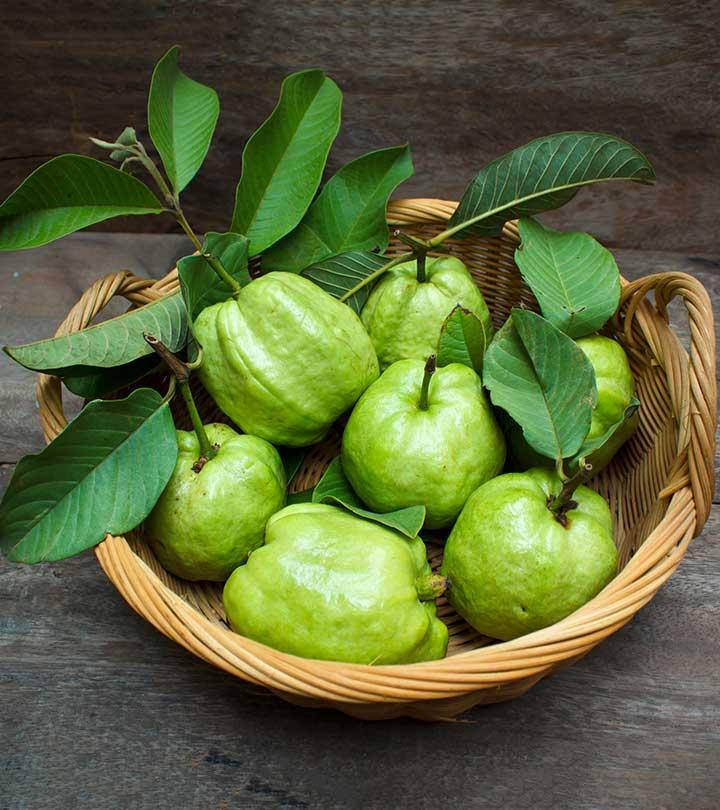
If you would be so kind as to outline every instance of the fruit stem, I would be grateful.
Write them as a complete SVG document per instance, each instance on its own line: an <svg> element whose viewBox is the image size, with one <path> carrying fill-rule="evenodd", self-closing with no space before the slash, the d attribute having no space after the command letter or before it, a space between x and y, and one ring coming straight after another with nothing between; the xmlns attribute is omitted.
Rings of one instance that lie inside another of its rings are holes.
<svg viewBox="0 0 720 810"><path fill-rule="evenodd" d="M449 586L449 582L448 578L440 574L433 573L428 575L422 575L417 578L415 583L419 601L432 601L439 597L446 591Z"/></svg>
<svg viewBox="0 0 720 810"><path fill-rule="evenodd" d="M568 521L567 512L579 506L576 501L571 498L575 490L587 481L593 469L591 463L583 463L575 474L565 480L559 495L548 497L548 508L554 513L555 519L565 527L568 525Z"/></svg>
<svg viewBox="0 0 720 810"><path fill-rule="evenodd" d="M426 262L426 251L418 250L416 254L417 275L417 279L419 283L424 283L426 280L426 272L425 268Z"/></svg>
<svg viewBox="0 0 720 810"><path fill-rule="evenodd" d="M190 373L188 366L181 361L158 339L153 335L147 332L143 334L146 341L163 360L176 380L184 400L195 432L198 439L201 454L196 465L200 465L196 472L200 470L205 463L216 455L216 450L209 440L197 408L189 385Z"/></svg>
<svg viewBox="0 0 720 810"><path fill-rule="evenodd" d="M421 388L419 403L420 410L428 410L428 400L429 388L432 376L436 370L436 355L430 355L427 360L425 365L423 378Z"/></svg>

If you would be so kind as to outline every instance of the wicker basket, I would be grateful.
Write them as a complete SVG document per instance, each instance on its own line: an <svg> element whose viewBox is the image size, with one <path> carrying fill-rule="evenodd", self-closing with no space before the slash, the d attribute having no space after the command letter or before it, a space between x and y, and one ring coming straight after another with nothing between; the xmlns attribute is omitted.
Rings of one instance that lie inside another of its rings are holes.
<svg viewBox="0 0 720 810"><path fill-rule="evenodd" d="M503 701L524 694L536 681L577 660L631 619L677 568L691 539L698 534L708 517L713 497L716 414L715 343L712 310L706 290L689 275L663 272L623 285L621 308L606 331L620 340L628 351L641 403L639 431L592 484L608 499L615 517L620 573L596 598L558 624L509 642L497 643L478 635L441 599L439 612L451 632L447 658L420 664L375 667L296 658L230 632L226 623L218 584L181 582L162 569L136 531L125 537L109 537L95 550L101 566L129 604L163 633L216 667L267 688L294 704L335 708L362 719L382 719L406 715L425 720L449 719L475 705ZM471 268L498 327L514 305L537 306L513 263L518 231L510 222L501 237L460 241L450 247ZM136 306L147 303L178 288L175 270L158 282L140 279L126 272L106 276L87 290L59 328L58 335L85 328L114 296L122 296ZM426 237L440 231L457 204L428 198L392 202L387 219L414 234ZM37 385L40 415L47 440L54 438L66 424L59 379L42 375ZM314 484L339 446L338 430L310 454L294 485L301 490ZM666 306L675 296L683 300L688 311L691 343L689 354L668 324ZM207 419L218 416L207 396L200 407ZM442 547L432 545L428 552L434 567L441 561ZM406 248L394 243L390 251Z"/></svg>

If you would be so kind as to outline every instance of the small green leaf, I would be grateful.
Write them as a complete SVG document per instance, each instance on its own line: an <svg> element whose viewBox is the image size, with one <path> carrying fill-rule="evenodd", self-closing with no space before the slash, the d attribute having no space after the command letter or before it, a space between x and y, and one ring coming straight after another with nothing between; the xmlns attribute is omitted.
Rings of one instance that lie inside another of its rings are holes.
<svg viewBox="0 0 720 810"><path fill-rule="evenodd" d="M586 132L563 132L539 138L502 156L484 167L466 189L458 207L447 224L455 237L471 235L482 236L498 235L507 220L559 208L573 198L581 186L606 180L629 180L649 184L655 181L654 170L645 156L624 140L605 134Z"/></svg>
<svg viewBox="0 0 720 810"><path fill-rule="evenodd" d="M176 434L169 406L155 390L139 388L124 400L91 402L41 454L24 457L17 466L0 506L0 550L9 560L28 563L59 560L77 554L101 541L107 533L121 534L139 525L154 506L170 477L177 457Z"/></svg>
<svg viewBox="0 0 720 810"><path fill-rule="evenodd" d="M293 493L288 493L286 501L287 506L299 503L311 503L314 491L313 488Z"/></svg>
<svg viewBox="0 0 720 810"><path fill-rule="evenodd" d="M468 366L481 374L484 355L492 339L492 334L486 332L483 322L471 311L457 305L447 317L442 327L438 344L437 357L437 365L443 366L453 363L460 363Z"/></svg>
<svg viewBox="0 0 720 810"><path fill-rule="evenodd" d="M387 513L375 513L364 508L352 489L343 471L340 458L336 457L331 462L313 491L312 502L317 503L334 503L341 506L356 515L388 527L397 531L408 537L416 537L419 533L425 520L426 511L424 505L414 506Z"/></svg>
<svg viewBox="0 0 720 810"><path fill-rule="evenodd" d="M302 273L335 298L340 298L364 279L388 263L389 259L385 256L365 251L354 251L322 261L305 269ZM374 285L369 284L345 301L358 315L365 304Z"/></svg>
<svg viewBox="0 0 720 810"><path fill-rule="evenodd" d="M271 115L250 138L244 149L242 175L236 191L236 200L231 230L249 237L251 256L261 253L288 233L300 222L317 191L330 147L339 130L342 95L337 85L319 70L307 70L288 76L283 83L279 102Z"/></svg>
<svg viewBox="0 0 720 810"><path fill-rule="evenodd" d="M79 376L95 373L99 370L127 364L154 352L144 339L143 332L151 332L173 352L179 351L186 344L188 335L186 310L180 293L174 293L147 305L74 333L14 347L4 347L4 351L14 360L29 369L59 376Z"/></svg>
<svg viewBox="0 0 720 810"><path fill-rule="evenodd" d="M231 294L228 286L224 283L201 255L183 257L177 262L180 285L186 307L193 322L203 309L213 304L227 300ZM250 283L248 268L248 240L243 236L233 233L219 233L211 232L206 234L203 246L203 252L214 256L220 260L227 272L243 286Z"/></svg>
<svg viewBox="0 0 720 810"><path fill-rule="evenodd" d="M282 461L286 478L287 486L289 486L302 465L303 462L309 451L309 447L296 448L298 447L277 447L277 449Z"/></svg>
<svg viewBox="0 0 720 810"><path fill-rule="evenodd" d="M99 368L86 369L86 373L80 375L63 377L63 384L72 393L87 400L96 399L123 388L129 387L157 369L161 365L157 357L153 355L140 358L129 363L109 369Z"/></svg>
<svg viewBox="0 0 720 810"><path fill-rule="evenodd" d="M554 459L571 457L578 451L590 428L592 410L598 397L592 364L574 341L540 316L527 310L513 309L510 318L497 334L485 354L483 378L494 405L503 408L522 428L525 439L537 452Z"/></svg>
<svg viewBox="0 0 720 810"><path fill-rule="evenodd" d="M163 205L146 185L132 176L95 159L78 155L67 154L55 158L40 166L0 205L0 251L17 250L38 247L93 224L124 215L160 214L164 209Z"/></svg>
<svg viewBox="0 0 720 810"><path fill-rule="evenodd" d="M521 245L515 250L515 260L525 281L536 296L543 314L552 324L575 339L596 332L615 312L619 304L621 287L619 270L611 253L588 234L579 232L561 232L547 227L529 218L522 218L519 222Z"/></svg>
<svg viewBox="0 0 720 810"><path fill-rule="evenodd" d="M179 48L174 45L158 62L153 73L148 101L148 125L151 138L160 156L167 175L176 194L180 193L194 177L207 155L219 114L219 98L214 90L191 79L179 69L177 61Z"/></svg>
<svg viewBox="0 0 720 810"><path fill-rule="evenodd" d="M386 218L386 209L389 196L398 185L412 175L413 169L409 146L405 145L376 151L364 155L341 168L326 184L297 227L263 255L263 269L296 272L334 256L352 251L378 249L383 252L388 244L388 228Z"/></svg>
<svg viewBox="0 0 720 810"><path fill-rule="evenodd" d="M625 426L638 410L640 406L640 401L635 397L633 397L624 412L620 420L609 427L605 433L593 439L584 441L580 449L570 463L576 466L593 453L601 448L608 443L619 430Z"/></svg>

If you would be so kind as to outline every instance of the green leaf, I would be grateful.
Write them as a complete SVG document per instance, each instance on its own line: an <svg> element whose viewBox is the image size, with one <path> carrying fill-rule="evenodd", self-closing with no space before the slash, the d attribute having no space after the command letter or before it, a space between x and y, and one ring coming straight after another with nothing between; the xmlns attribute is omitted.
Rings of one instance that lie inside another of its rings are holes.
<svg viewBox="0 0 720 810"><path fill-rule="evenodd" d="M300 503L311 503L314 490L312 489L313 488L293 493L288 493L286 501L286 505L290 505Z"/></svg>
<svg viewBox="0 0 720 810"><path fill-rule="evenodd" d="M457 209L449 221L449 231L456 236L488 236L500 234L504 223L511 219L558 208L572 199L582 185L609 180L629 180L650 184L655 180L654 170L645 156L624 140L605 134L586 132L563 132L539 138L500 157L483 168L467 188Z"/></svg>
<svg viewBox="0 0 720 810"><path fill-rule="evenodd" d="M290 232L301 220L317 191L330 147L339 129L342 95L337 85L319 70L309 70L290 75L284 80L278 104L271 115L251 137L244 148L242 175L236 191L236 200L231 230L246 235L250 241L251 256L259 254Z"/></svg>
<svg viewBox="0 0 720 810"><path fill-rule="evenodd" d="M340 458L336 457L331 462L313 491L312 502L317 503L334 503L339 505L358 516L386 526L412 538L418 535L425 520L425 507L421 505L409 507L388 513L375 513L364 508L352 489L343 471Z"/></svg>
<svg viewBox="0 0 720 810"><path fill-rule="evenodd" d="M173 352L179 351L186 343L188 334L186 309L180 293L175 293L147 305L74 333L14 347L4 347L4 351L14 360L29 369L59 376L78 376L96 373L98 369L105 369L126 364L153 353L152 349L145 341L143 336L146 331L152 333Z"/></svg>
<svg viewBox="0 0 720 810"><path fill-rule="evenodd" d="M308 447L299 448L295 447L277 447L277 449L282 461L286 478L287 486L289 486L302 465L303 462L309 451Z"/></svg>
<svg viewBox="0 0 720 810"><path fill-rule="evenodd" d="M159 368L161 364L156 355L139 358L129 363L109 369L93 368L80 375L63 377L63 383L70 392L84 399L88 400L102 397L110 393L129 386L137 382L148 374Z"/></svg>
<svg viewBox="0 0 720 810"><path fill-rule="evenodd" d="M520 426L527 441L537 452L554 459L571 457L578 451L590 428L592 411L597 399L595 376L591 363L574 341L540 316L527 310L513 309L510 318L497 334L485 355L483 377L494 405L503 408Z"/></svg>
<svg viewBox="0 0 720 810"><path fill-rule="evenodd" d="M121 534L139 525L154 506L170 477L177 457L176 434L169 406L155 390L139 388L124 400L91 402L41 454L23 457L17 467L0 506L0 551L11 561L31 563L59 560L79 553L101 541L107 533Z"/></svg>
<svg viewBox="0 0 720 810"><path fill-rule="evenodd" d="M577 465L593 453L606 445L619 430L625 426L638 410L640 406L640 402L637 398L633 396L619 421L609 427L605 433L593 439L584 441L580 449L572 460L572 464Z"/></svg>
<svg viewBox="0 0 720 810"><path fill-rule="evenodd" d="M412 175L413 169L409 146L405 145L371 152L344 166L327 182L297 227L263 255L263 269L297 272L333 256L353 251L377 249L384 251L388 244L388 228L386 218L386 209L389 196L398 185Z"/></svg>
<svg viewBox="0 0 720 810"><path fill-rule="evenodd" d="M78 155L66 154L55 158L40 166L0 205L0 251L28 249L43 245L90 225L123 215L158 214L164 210L163 205L146 185L132 176L95 159Z"/></svg>
<svg viewBox="0 0 720 810"><path fill-rule="evenodd" d="M354 251L322 261L305 269L302 273L335 298L340 298L364 279L388 263L389 259L385 256L365 251ZM369 283L352 296L346 302L358 315L364 306L374 285Z"/></svg>
<svg viewBox="0 0 720 810"><path fill-rule="evenodd" d="M177 61L179 48L174 45L158 62L153 73L148 101L148 125L151 138L160 156L167 175L176 194L181 192L197 173L207 154L219 115L219 98L214 90L191 79L179 69Z"/></svg>
<svg viewBox="0 0 720 810"><path fill-rule="evenodd" d="M437 351L437 365L443 366L453 363L460 363L466 365L480 373L482 369L484 355L492 339L492 335L486 331L484 324L473 312L457 305L448 316L442 326Z"/></svg>
<svg viewBox="0 0 720 810"><path fill-rule="evenodd" d="M562 232L546 227L530 218L522 218L519 222L521 245L515 250L515 260L523 277L539 302L543 315L555 326L574 339L596 332L615 312L619 304L621 288L619 271L611 253L588 234L579 232Z"/></svg>
<svg viewBox="0 0 720 810"><path fill-rule="evenodd" d="M178 275L183 298L192 321L196 318L203 309L213 304L227 300L231 294L228 286L224 283L201 255L186 256L178 261ZM248 270L248 241L245 237L235 233L219 233L211 232L206 234L202 251L219 259L227 272L243 286L250 283L250 276Z"/></svg>

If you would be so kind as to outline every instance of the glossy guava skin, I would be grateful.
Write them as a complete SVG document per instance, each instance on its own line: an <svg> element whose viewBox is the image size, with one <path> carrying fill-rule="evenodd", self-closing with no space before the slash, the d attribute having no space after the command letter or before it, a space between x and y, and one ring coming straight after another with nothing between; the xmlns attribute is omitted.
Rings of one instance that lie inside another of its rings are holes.
<svg viewBox="0 0 720 810"><path fill-rule="evenodd" d="M489 338L493 332L489 311L484 299L463 262L452 256L426 259L426 282L417 281L417 264L415 260L398 265L386 272L371 293L361 313L362 321L373 342L382 371L397 360L411 358L424 360L436 351L443 321L458 304L476 314L483 323Z"/></svg>
<svg viewBox="0 0 720 810"><path fill-rule="evenodd" d="M283 272L271 272L258 278L242 289L238 297L206 308L195 321L194 334L203 348L203 361L198 375L219 407L245 432L281 445L306 446L320 441L335 420L352 405L379 373L377 357L357 314L301 275Z"/></svg>
<svg viewBox="0 0 720 810"><path fill-rule="evenodd" d="M594 368L597 385L597 403L592 413L592 420L587 439L594 439L601 436L621 419L634 394L634 381L627 356L622 346L615 340L599 335L591 335L575 341L587 356ZM537 466L554 467L554 461L539 454L526 442L518 425L510 420L506 432L511 457L521 469ZM587 461L594 467L591 473L595 474L605 467L620 448L632 435L637 427L639 418L636 412L603 446L588 456Z"/></svg>
<svg viewBox="0 0 720 810"><path fill-rule="evenodd" d="M223 598L230 624L236 632L282 651L303 657L367 664L395 664L437 659L446 655L448 630L436 614L435 601L419 601L418 587L431 576L423 542L419 538L411 539L378 524L363 520L336 506L307 503L288 506L268 520L264 545L251 554L247 564L237 569L226 582Z"/></svg>
<svg viewBox="0 0 720 810"><path fill-rule="evenodd" d="M365 392L353 410L343 435L341 455L344 471L357 494L374 511L385 512L420 504L426 507L426 529L445 528L456 518L468 497L477 487L501 472L505 459L505 440L483 390L480 377L466 365L452 364L437 369L430 380L427 410L419 408L424 361L410 359L395 362Z"/></svg>
<svg viewBox="0 0 720 810"><path fill-rule="evenodd" d="M576 610L597 594L616 574L617 557L612 531L612 518L607 502L598 494L583 485L572 495L578 506L567 513L568 527L559 523L547 505L548 496L560 493L561 485L556 473L542 468L535 468L523 473L508 473L492 479L470 496L447 541L441 571L450 581L448 596L458 613L480 632L494 638L509 640L553 624Z"/></svg>
<svg viewBox="0 0 720 810"><path fill-rule="evenodd" d="M177 431L179 454L171 479L145 523L145 534L161 564L170 572L185 579L223 581L246 560L249 553L262 544L267 520L285 505L286 489L284 469L278 452L265 440L252 436L239 434L227 425L214 423L204 426L210 442L219 446L216 456L205 463L199 473L191 469L200 456L199 441L193 432Z"/></svg>

